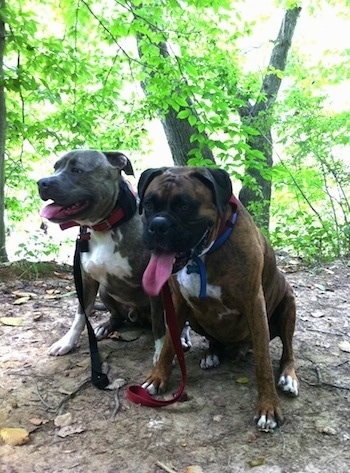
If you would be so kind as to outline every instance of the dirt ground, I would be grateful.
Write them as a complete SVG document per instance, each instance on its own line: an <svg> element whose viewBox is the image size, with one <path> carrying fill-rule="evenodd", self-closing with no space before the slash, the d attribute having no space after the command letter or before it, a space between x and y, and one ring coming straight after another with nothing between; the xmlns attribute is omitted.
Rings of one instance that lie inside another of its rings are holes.
<svg viewBox="0 0 350 473"><path fill-rule="evenodd" d="M87 336L84 331L79 349L63 357L48 356L48 347L65 333L74 314L76 303L71 268L53 267L49 272L33 274L33 268L26 266L4 266L0 268L0 436L8 428L24 428L30 432L28 442L14 447L0 439L0 473L59 473L63 472L86 473L139 473L187 472L222 473L250 471L276 473L308 472L348 473L350 469L350 261L332 263L312 268L303 268L298 262L283 257L279 263L296 292L298 312L295 346L301 395L296 400L281 395L286 423L273 434L257 432L252 419L256 394L253 356L248 354L247 360L237 363L228 358L216 370L204 371L198 367L205 340L200 336L192 335L194 346L186 356L188 375L187 400L166 408L154 409L133 404L126 399L125 389L100 391L89 384L90 364ZM152 335L148 329L125 331L125 341L109 339L100 342L99 347L111 381L120 378L129 383L141 383L151 367L153 351ZM271 344L273 363L277 370L280 353L280 343L274 340ZM175 392L179 386L180 374L177 366L173 371L171 391ZM106 312L96 311L92 319L93 325L108 317ZM193 464L201 468L190 470Z"/></svg>

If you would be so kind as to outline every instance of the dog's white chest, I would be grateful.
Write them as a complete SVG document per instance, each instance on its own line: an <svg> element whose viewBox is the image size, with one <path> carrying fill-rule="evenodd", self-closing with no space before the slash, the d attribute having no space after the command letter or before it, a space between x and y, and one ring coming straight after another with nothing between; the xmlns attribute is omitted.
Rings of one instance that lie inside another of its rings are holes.
<svg viewBox="0 0 350 473"><path fill-rule="evenodd" d="M108 231L106 232L93 232L91 235L91 239L89 242L89 251L81 254L82 265L85 271L94 279L101 283L105 283L107 279L107 275L113 276L121 279L132 276L132 269L127 258L122 256L118 250L118 244L112 238L112 233ZM114 238L119 237L119 243L121 242L122 236L120 232L114 235Z"/></svg>
<svg viewBox="0 0 350 473"><path fill-rule="evenodd" d="M190 260L188 264L176 274L177 280L180 286L180 289L183 296L188 302L190 297L199 297L201 289L201 285L205 285L206 292L206 296L221 300L221 290L220 286L209 284L208 283L205 269L201 276L198 268L198 273L196 270L197 264L191 260ZM203 260L206 258L202 256Z"/></svg>

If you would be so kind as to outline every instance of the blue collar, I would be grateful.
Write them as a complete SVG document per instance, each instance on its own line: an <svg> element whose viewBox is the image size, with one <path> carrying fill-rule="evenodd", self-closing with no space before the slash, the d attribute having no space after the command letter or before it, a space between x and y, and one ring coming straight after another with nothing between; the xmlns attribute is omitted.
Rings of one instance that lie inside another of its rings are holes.
<svg viewBox="0 0 350 473"><path fill-rule="evenodd" d="M236 199L233 195L229 202L233 205L233 211L230 219L226 222L224 227L222 231L218 237L213 244L205 254L207 255L212 253L222 246L230 236L232 232L237 219L238 212L237 211L237 203ZM206 297L207 293L206 289L207 285L207 281L206 268L204 263L200 256L197 256L191 259L194 264L187 264L187 274L198 273L200 277L200 287L199 298L203 298Z"/></svg>

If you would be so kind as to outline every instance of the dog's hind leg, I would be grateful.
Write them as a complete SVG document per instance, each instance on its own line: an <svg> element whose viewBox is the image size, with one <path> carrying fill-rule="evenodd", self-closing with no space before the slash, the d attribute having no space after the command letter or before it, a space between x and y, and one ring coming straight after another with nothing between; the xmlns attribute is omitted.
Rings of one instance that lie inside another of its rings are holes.
<svg viewBox="0 0 350 473"><path fill-rule="evenodd" d="M118 302L108 294L105 287L101 286L99 291L99 295L102 302L110 313L110 317L109 320L98 325L95 329L95 334L98 340L105 338L111 333L121 327L123 323L128 317L129 308Z"/></svg>
<svg viewBox="0 0 350 473"><path fill-rule="evenodd" d="M299 385L295 370L295 362L292 343L295 326L296 314L295 299L291 288L288 285L285 295L273 315L273 319L276 325L274 328L282 342L283 349L280 364L280 374L278 382L278 387L284 392L292 396L298 396L299 389L298 385Z"/></svg>

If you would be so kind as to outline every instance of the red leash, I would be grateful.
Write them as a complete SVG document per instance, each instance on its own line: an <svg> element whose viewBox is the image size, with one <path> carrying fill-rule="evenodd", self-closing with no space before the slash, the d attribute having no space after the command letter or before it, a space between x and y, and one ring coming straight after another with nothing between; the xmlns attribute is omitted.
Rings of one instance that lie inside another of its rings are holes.
<svg viewBox="0 0 350 473"><path fill-rule="evenodd" d="M165 283L162 289L162 293L165 311L165 316L170 335L178 361L181 371L182 377L181 384L179 389L172 399L168 400L162 400L156 399L149 394L142 386L136 385L129 386L127 390L127 396L130 401L149 407L163 407L175 403L182 395L186 385L187 379L185 360L181 342L179 329L177 324L175 312L168 283Z"/></svg>

